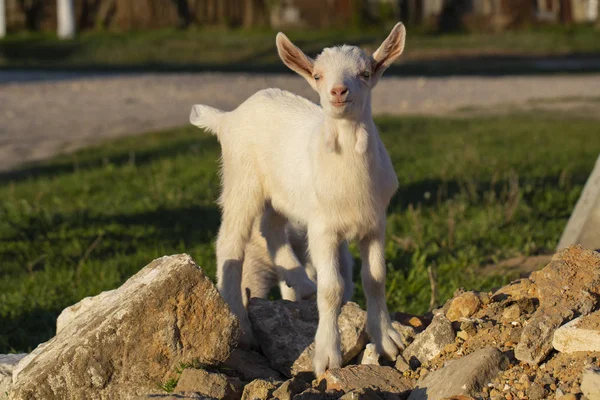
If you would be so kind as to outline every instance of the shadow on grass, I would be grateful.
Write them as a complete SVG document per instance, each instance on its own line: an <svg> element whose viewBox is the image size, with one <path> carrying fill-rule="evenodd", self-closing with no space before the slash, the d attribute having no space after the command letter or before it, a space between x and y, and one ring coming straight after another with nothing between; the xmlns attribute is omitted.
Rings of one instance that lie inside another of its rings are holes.
<svg viewBox="0 0 600 400"><path fill-rule="evenodd" d="M29 351L33 350L37 345L46 341L55 335L56 329L56 321L58 316L62 310L58 309L54 310L37 308L25 314L21 314L14 317L0 317L0 353L6 354L17 349Z"/></svg>
<svg viewBox="0 0 600 400"><path fill-rule="evenodd" d="M185 138L171 141L161 140L160 146L143 147L143 137L132 136L125 139L131 145L117 145L97 151L102 144L70 154L58 156L59 160L49 162L45 161L28 164L14 170L0 172L0 184L23 181L29 179L49 177L54 177L65 174L70 174L82 170L87 170L101 167L108 164L118 167L128 165L134 165L140 167L144 165L161 159L193 153L206 153L217 154L220 148L218 142L212 137L204 134L195 128L190 128L190 132L194 129L198 132ZM157 136L163 136L163 133L158 133Z"/></svg>

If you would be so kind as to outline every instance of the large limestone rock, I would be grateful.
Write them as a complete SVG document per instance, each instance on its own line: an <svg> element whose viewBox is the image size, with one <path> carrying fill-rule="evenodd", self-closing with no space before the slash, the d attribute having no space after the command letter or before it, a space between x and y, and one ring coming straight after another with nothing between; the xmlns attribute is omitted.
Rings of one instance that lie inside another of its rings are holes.
<svg viewBox="0 0 600 400"><path fill-rule="evenodd" d="M439 400L450 396L467 395L473 395L494 378L499 372L507 367L509 363L507 357L495 348L486 348L456 360L449 361L442 369L428 374L417 383L417 388L409 395L409 400Z"/></svg>
<svg viewBox="0 0 600 400"><path fill-rule="evenodd" d="M441 353L445 346L455 341L455 333L449 320L441 313L434 317L430 325L422 332L416 336L414 340L404 351L402 355L405 360L410 362L413 358L418 360L421 364L429 361Z"/></svg>
<svg viewBox="0 0 600 400"><path fill-rule="evenodd" d="M583 352L585 351L600 352L600 310L589 315L577 318L562 326L555 331L552 343L553 347L558 351L565 353Z"/></svg>
<svg viewBox="0 0 600 400"><path fill-rule="evenodd" d="M15 382L10 399L43 399L58 398L81 399L129 399L155 391L158 384L169 379L179 364L195 360L209 365L226 361L240 334L239 323L210 281L187 254L157 258L117 289L87 300L84 307L72 307L70 322L61 323L61 329L55 337L39 347L19 364L19 372L13 375Z"/></svg>
<svg viewBox="0 0 600 400"><path fill-rule="evenodd" d="M560 250L572 244L580 244L589 249L600 249L600 155L597 160L594 168L588 179L581 195L576 205L561 237L556 250Z"/></svg>
<svg viewBox="0 0 600 400"><path fill-rule="evenodd" d="M600 253L588 250L579 245L574 245L555 254L550 263L544 268L531 274L530 279L535 285L540 305L523 330L519 343L515 350L515 357L519 360L532 364L536 364L544 360L551 350L554 333L559 326L573 318L575 314L587 315L596 308L600 294Z"/></svg>
<svg viewBox="0 0 600 400"><path fill-rule="evenodd" d="M314 350L314 338L318 323L318 312L315 302L305 301L297 303L284 300L272 301L257 298L253 298L250 302L248 311L255 338L274 369L290 377L302 372L313 372L312 361ZM343 363L347 363L363 350L367 342L367 335L365 330L366 320L366 312L354 303L350 302L343 306L338 321L341 338L341 346Z"/></svg>
<svg viewBox="0 0 600 400"><path fill-rule="evenodd" d="M0 354L0 399L5 398L5 393L9 392L12 386L12 379L13 371L15 367L27 354L23 353L21 354Z"/></svg>

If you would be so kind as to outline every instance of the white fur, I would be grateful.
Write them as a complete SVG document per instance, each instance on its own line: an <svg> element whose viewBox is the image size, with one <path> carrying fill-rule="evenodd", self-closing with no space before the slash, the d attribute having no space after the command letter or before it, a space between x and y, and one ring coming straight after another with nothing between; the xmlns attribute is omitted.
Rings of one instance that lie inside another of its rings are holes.
<svg viewBox="0 0 600 400"><path fill-rule="evenodd" d="M247 335L251 330L244 307L242 263L258 219L273 263L282 267L281 276L301 298L314 291L314 287L293 250L285 228L288 220L306 230L310 258L317 272L319 323L315 340L314 368L317 376L327 369L341 366L340 342L337 320L344 293L349 291L347 268L343 268L340 261L347 253L346 240L358 240L362 262L362 279L367 301L367 329L379 353L395 359L402 342L399 334L392 328L385 300L385 283L386 267L384 257L386 209L399 183L371 115L371 91L383 71L403 52L405 32L403 25L398 24L371 58L358 47L346 46L325 49L314 61L305 55L281 33L277 35L277 45L280 56L286 65L303 76L320 95L321 107L299 96L277 89L262 90L245 101L235 111L224 113L206 106L194 105L190 119L192 123L216 133L222 145L222 193L220 199L223 215L217 243L218 285L220 292L240 319Z"/></svg>

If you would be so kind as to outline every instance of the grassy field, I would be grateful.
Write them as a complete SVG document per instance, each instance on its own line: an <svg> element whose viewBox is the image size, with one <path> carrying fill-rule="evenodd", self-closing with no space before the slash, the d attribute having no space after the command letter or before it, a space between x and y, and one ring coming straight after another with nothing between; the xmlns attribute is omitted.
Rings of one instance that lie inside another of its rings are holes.
<svg viewBox="0 0 600 400"><path fill-rule="evenodd" d="M29 350L53 335L55 320L61 310L84 297L116 287L154 258L166 254L189 252L211 277L215 277L214 242L220 219L215 202L219 189L217 166L220 149L215 139L192 127L118 140L0 176L0 353ZM426 117L381 118L377 120L399 176L400 190L389 208L387 253L388 269L388 303L391 310L426 312L430 299L427 266L436 268L441 302L459 287L487 290L513 277L482 275L480 266L519 255L529 255L552 251L597 156L600 143L598 121L534 113L504 116L455 119ZM359 284L355 300L364 305L363 293ZM357 260L356 277L361 264Z"/></svg>
<svg viewBox="0 0 600 400"><path fill-rule="evenodd" d="M268 30L230 30L211 28L197 29L191 28L187 30L163 30L124 33L108 32L84 32L74 40L60 41L50 34L26 33L11 35L0 41L0 68L49 68L96 69L195 70L202 69L265 71L285 71L275 52L275 32ZM523 69L519 59L535 56L558 56L578 54L600 54L598 30L589 26L534 28L494 35L477 33L435 34L409 28L407 46L403 59L406 63L395 67L396 71L404 73L419 73L441 71L457 73L473 71L475 67L494 70L498 62L502 62L501 69L504 73L512 68ZM342 43L356 44L373 51L386 36L390 27L375 29L325 31L317 30L287 31L289 37L309 54L318 53L324 47ZM439 61L432 65L426 63L432 59ZM439 62L447 64L440 68ZM429 65L424 70L423 63Z"/></svg>

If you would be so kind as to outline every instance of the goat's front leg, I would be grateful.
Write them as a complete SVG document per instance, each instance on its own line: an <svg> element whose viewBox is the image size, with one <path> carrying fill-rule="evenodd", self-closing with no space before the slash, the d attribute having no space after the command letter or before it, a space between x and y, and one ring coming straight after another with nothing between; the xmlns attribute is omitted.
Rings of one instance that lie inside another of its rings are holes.
<svg viewBox="0 0 600 400"><path fill-rule="evenodd" d="M379 353L388 357L392 360L396 359L399 349L403 349L402 340L401 336L392 326L386 303L385 283L386 275L386 267L384 253L385 225L380 227L379 231L360 240L360 250L362 262L362 278L363 288L366 295L367 305L367 330Z"/></svg>
<svg viewBox="0 0 600 400"><path fill-rule="evenodd" d="M309 249L311 257L317 272L317 302L319 314L319 321L315 339L315 347L313 361L314 370L317 378L328 369L341 367L342 361L340 345L340 338L337 319L339 314L344 290L344 282L339 270L339 239L335 233L319 229L309 228Z"/></svg>

